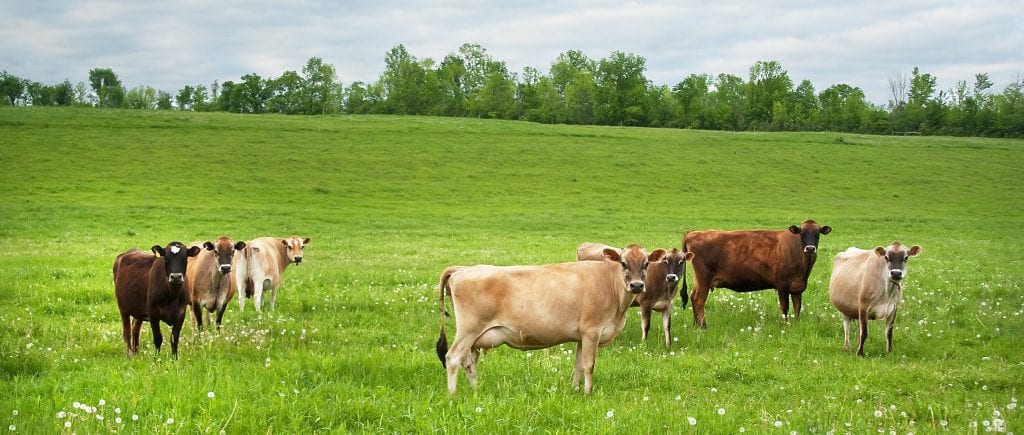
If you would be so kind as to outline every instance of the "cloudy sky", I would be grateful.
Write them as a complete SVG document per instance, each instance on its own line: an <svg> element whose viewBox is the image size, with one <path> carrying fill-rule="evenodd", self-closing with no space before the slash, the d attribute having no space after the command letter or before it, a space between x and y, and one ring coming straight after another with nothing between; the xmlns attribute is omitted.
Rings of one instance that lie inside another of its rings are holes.
<svg viewBox="0 0 1024 435"><path fill-rule="evenodd" d="M646 77L656 84L674 85L687 75L697 73L729 73L747 79L750 66L758 60L778 60L795 84L810 79L818 92L841 82L863 89L871 102L884 105L890 97L888 80L917 68L938 78L938 89L947 90L963 79L972 85L976 73L988 73L997 93L1024 74L1024 0L867 0L863 1L799 0L672 1L538 0L486 1L452 0L422 1L233 0L113 1L83 0L0 0L0 70L46 84L87 81L90 68L111 67L127 87L146 85L173 93L185 85L234 80L247 73L273 78L288 70L300 71L310 57L317 56L336 67L341 83L376 81L384 68L385 52L402 43L417 59L430 58L439 61L464 43L479 43L494 59L504 61L514 73L529 65L545 73L560 53L576 48L597 61L617 50L646 58Z"/></svg>

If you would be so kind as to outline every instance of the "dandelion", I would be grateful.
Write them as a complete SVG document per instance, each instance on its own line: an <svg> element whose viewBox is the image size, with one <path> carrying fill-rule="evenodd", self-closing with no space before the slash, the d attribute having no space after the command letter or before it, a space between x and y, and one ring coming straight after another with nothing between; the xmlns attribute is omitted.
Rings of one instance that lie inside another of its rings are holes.
<svg viewBox="0 0 1024 435"><path fill-rule="evenodd" d="M66 428L70 428L71 426L71 421L65 421L64 426Z"/></svg>
<svg viewBox="0 0 1024 435"><path fill-rule="evenodd" d="M96 418L99 421L103 421L105 417L97 413Z"/></svg>
<svg viewBox="0 0 1024 435"><path fill-rule="evenodd" d="M717 393L717 388L713 387L710 389L711 393Z"/></svg>
<svg viewBox="0 0 1024 435"><path fill-rule="evenodd" d="M943 427L946 427L948 424L947 420L943 419L944 420L940 420L939 425Z"/></svg>
<svg viewBox="0 0 1024 435"><path fill-rule="evenodd" d="M12 423L9 427L9 431L16 431L16 426L13 424Z"/></svg>
<svg viewBox="0 0 1024 435"><path fill-rule="evenodd" d="M207 394L207 396L209 399L213 399L215 397L215 393L213 391L209 391Z"/></svg>
<svg viewBox="0 0 1024 435"><path fill-rule="evenodd" d="M777 420L774 422L774 426L777 427L782 427L783 423L781 421Z"/></svg>
<svg viewBox="0 0 1024 435"><path fill-rule="evenodd" d="M121 424L122 422L122 418L120 417L116 417L115 419L115 423L117 424Z"/></svg>
<svg viewBox="0 0 1024 435"><path fill-rule="evenodd" d="M745 432L745 427L741 427L743 426L739 427L738 432L743 433Z"/></svg>
<svg viewBox="0 0 1024 435"><path fill-rule="evenodd" d="M137 421L139 418L139 416L135 414L133 414L131 418L133 421Z"/></svg>
<svg viewBox="0 0 1024 435"><path fill-rule="evenodd" d="M82 406L81 405L80 403L76 401L77 402L73 402L73 408L78 409Z"/></svg>
<svg viewBox="0 0 1024 435"><path fill-rule="evenodd" d="M644 396L643 399L644 402L649 401L649 397L648 396Z"/></svg>
<svg viewBox="0 0 1024 435"><path fill-rule="evenodd" d="M170 425L174 423L174 419L172 418L168 418L165 423L166 425Z"/></svg>
<svg viewBox="0 0 1024 435"><path fill-rule="evenodd" d="M478 407L475 408L475 412L477 413L481 413L483 410L483 408L478 406Z"/></svg>
<svg viewBox="0 0 1024 435"><path fill-rule="evenodd" d="M612 410L608 410L605 417L609 419L614 417L614 411Z"/></svg>
<svg viewBox="0 0 1024 435"><path fill-rule="evenodd" d="M681 400L681 396L679 395L678 394L675 398L676 402L677 401Z"/></svg>
<svg viewBox="0 0 1024 435"><path fill-rule="evenodd" d="M120 414L121 412L121 408L117 407L116 407L114 411L116 414Z"/></svg>
<svg viewBox="0 0 1024 435"><path fill-rule="evenodd" d="M689 423L691 426L695 426L697 423L697 419L691 416L688 416L687 419Z"/></svg>
<svg viewBox="0 0 1024 435"><path fill-rule="evenodd" d="M56 413L56 418L61 419L65 418L66 414L66 412L64 411L60 411Z"/></svg>
<svg viewBox="0 0 1024 435"><path fill-rule="evenodd" d="M717 413L720 415L725 415L726 411L724 408L718 408Z"/></svg>
<svg viewBox="0 0 1024 435"><path fill-rule="evenodd" d="M31 349L34 345L34 344L30 342L26 344L26 349Z"/></svg>
<svg viewBox="0 0 1024 435"><path fill-rule="evenodd" d="M874 412L875 417L878 418L882 417L883 413L882 410L879 409Z"/></svg>
<svg viewBox="0 0 1024 435"><path fill-rule="evenodd" d="M103 399L100 399L98 402L98 406L104 406L106 403L107 402Z"/></svg>

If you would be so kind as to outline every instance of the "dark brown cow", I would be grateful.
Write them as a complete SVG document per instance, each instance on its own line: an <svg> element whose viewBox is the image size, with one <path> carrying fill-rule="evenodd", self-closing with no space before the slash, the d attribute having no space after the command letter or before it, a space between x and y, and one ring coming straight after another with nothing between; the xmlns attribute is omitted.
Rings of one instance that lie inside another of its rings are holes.
<svg viewBox="0 0 1024 435"><path fill-rule="evenodd" d="M727 288L740 292L746 292L773 288L777 290L783 319L788 318L790 296L793 303L795 314L799 317L803 292L806 288L808 277L815 263L820 235L830 234L830 226L819 226L814 220L806 220L800 226L792 225L786 230L776 231L768 230L722 231L715 230L686 232L683 241L684 251L693 252L694 286L691 296L695 324L706 329L704 306L710 290L714 288Z"/></svg>
<svg viewBox="0 0 1024 435"><path fill-rule="evenodd" d="M679 281L685 274L685 261L694 259L694 254L690 252L682 252L677 248L673 248L660 261L650 263L645 280L645 291L637 296L632 306L641 307L641 324L643 341L647 341L650 325L652 310L661 312L665 346L669 349L671 341L671 317L673 309L673 303ZM686 291L684 279L683 290L684 295Z"/></svg>
<svg viewBox="0 0 1024 435"><path fill-rule="evenodd" d="M204 318L203 308L212 313L216 313L216 326L220 329L224 312L231 298L235 293L231 288L231 280L228 278L235 253L245 248L246 244L243 240L235 243L229 237L221 236L214 242L194 242L189 246L200 246L204 249L195 257L189 257L186 278L191 294L191 303L197 330L201 332L203 328Z"/></svg>
<svg viewBox="0 0 1024 435"><path fill-rule="evenodd" d="M136 250L131 250L117 256L113 266L115 293L122 322L123 334L128 357L138 352L139 337L142 321L149 321L152 328L154 343L158 353L164 339L160 330L160 321L164 322L171 326L171 338L172 356L176 359L179 337L187 308L190 302L190 292L185 278L187 266L187 258L196 256L202 250L198 247L189 248L177 241L169 243L166 248L156 245L151 248L156 256Z"/></svg>
<svg viewBox="0 0 1024 435"><path fill-rule="evenodd" d="M584 379L584 392L591 393L592 377L598 347L611 343L625 325L625 315L636 294L645 291L641 275L649 262L659 261L665 251L657 250L648 255L638 246L632 244L621 256L618 249L604 249L605 260L599 261L582 261L539 266L510 266L504 267L481 265L467 267L453 266L446 269L439 279L440 294L441 330L436 353L447 370L448 390L455 394L459 369L463 367L472 387L476 387L476 366L481 350L505 345L524 350L544 348L567 342L578 342L573 380L573 388L579 388L580 374ZM446 294L451 295L457 331L450 350L447 343L444 298Z"/></svg>

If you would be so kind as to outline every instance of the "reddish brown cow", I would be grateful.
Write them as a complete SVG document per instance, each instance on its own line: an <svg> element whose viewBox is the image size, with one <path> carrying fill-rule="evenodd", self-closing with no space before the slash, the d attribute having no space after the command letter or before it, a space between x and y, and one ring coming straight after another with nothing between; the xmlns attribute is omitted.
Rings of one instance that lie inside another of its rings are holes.
<svg viewBox="0 0 1024 435"><path fill-rule="evenodd" d="M155 246L151 248L156 256L133 249L117 256L113 266L115 293L122 322L123 336L127 349L128 357L137 353L141 326L143 321L149 321L152 328L154 343L158 353L164 339L160 330L160 321L164 322L171 326L171 340L172 356L176 358L180 332L190 300L190 291L185 278L187 266L187 258L197 256L201 249L197 247L187 248L180 242L171 242L167 247Z"/></svg>
<svg viewBox="0 0 1024 435"><path fill-rule="evenodd" d="M186 279L191 291L191 303L197 330L201 332L203 328L204 318L203 308L212 313L216 313L216 326L220 329L224 312L231 298L234 294L231 288L231 280L227 278L230 272L235 253L245 248L246 243L242 241L235 243L228 237L222 236L214 242L194 242L189 246L200 246L204 248L197 257L189 257Z"/></svg>
<svg viewBox="0 0 1024 435"><path fill-rule="evenodd" d="M777 290L783 319L788 318L790 296L793 303L795 314L799 316L802 303L802 293L806 288L808 277L815 263L820 235L830 234L830 226L819 226L814 220L806 220L800 226L792 225L786 230L776 231L766 230L726 231L711 230L686 232L683 241L684 251L693 252L694 288L691 297L695 324L706 329L704 307L711 288L727 288L740 292L746 292L773 288Z"/></svg>
<svg viewBox="0 0 1024 435"><path fill-rule="evenodd" d="M620 255L618 249L604 249L605 261L582 261L541 266L499 266L480 265L468 267L454 266L447 268L440 277L441 332L437 344L437 354L447 371L448 390L455 394L459 369L463 367L472 387L476 387L476 365L481 350L504 345L524 350L544 348L567 342L578 342L573 380L573 388L579 388L580 374L584 379L584 392L591 393L592 375L598 347L611 343L625 325L625 315L636 294L645 291L641 275L649 262L659 261L665 251L657 250L648 255L638 246L632 245ZM450 350L447 343L444 298L447 293L451 297L458 329Z"/></svg>

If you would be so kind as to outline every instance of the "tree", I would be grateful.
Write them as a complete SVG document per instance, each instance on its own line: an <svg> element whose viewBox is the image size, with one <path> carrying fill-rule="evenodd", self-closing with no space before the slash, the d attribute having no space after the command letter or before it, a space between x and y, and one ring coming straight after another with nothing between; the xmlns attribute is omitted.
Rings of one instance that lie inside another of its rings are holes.
<svg viewBox="0 0 1024 435"><path fill-rule="evenodd" d="M0 92L4 97L4 101L12 106L14 106L24 99L24 94L26 87L26 80L9 73L3 70L0 74Z"/></svg>
<svg viewBox="0 0 1024 435"><path fill-rule="evenodd" d="M596 64L580 51L572 50L560 54L549 70L552 82L557 93L561 95L561 106L558 111L558 122L564 122L574 124L592 124L594 120L594 102L596 91Z"/></svg>
<svg viewBox="0 0 1024 435"><path fill-rule="evenodd" d="M60 106L71 106L74 102L74 87L68 79L65 79L64 81L58 84L53 87L53 104Z"/></svg>
<svg viewBox="0 0 1024 435"><path fill-rule="evenodd" d="M54 97L54 88L38 82L28 82L26 86L26 93L32 106L48 106L53 105Z"/></svg>
<svg viewBox="0 0 1024 435"><path fill-rule="evenodd" d="M125 96L125 90L121 82L112 69L108 68L94 68L89 71L89 79L91 87L98 100L99 107L108 108L114 108L121 107Z"/></svg>
<svg viewBox="0 0 1024 435"><path fill-rule="evenodd" d="M793 84L787 73L778 61L758 61L750 68L747 98L748 107L746 113L748 120L755 125L765 125L773 120L773 109L786 107L784 105L792 89Z"/></svg>
<svg viewBox="0 0 1024 435"><path fill-rule="evenodd" d="M180 89L175 99L179 110L183 111L192 109L194 102L194 88L190 85L186 85L181 89Z"/></svg>
<svg viewBox="0 0 1024 435"><path fill-rule="evenodd" d="M640 56L615 51L607 58L599 61L596 75L595 118L598 123L613 125L641 125L644 120L644 99L647 91L648 81L644 75L645 67L645 59Z"/></svg>
<svg viewBox="0 0 1024 435"><path fill-rule="evenodd" d="M747 105L746 100L746 85L740 77L733 75L721 73L716 78L714 91L709 94L708 115L707 128L723 130L741 130L746 127L744 110Z"/></svg>
<svg viewBox="0 0 1024 435"><path fill-rule="evenodd" d="M822 124L827 130L854 132L860 129L866 117L868 108L865 99L865 95L861 89L844 84L830 86L818 96L822 106Z"/></svg>
<svg viewBox="0 0 1024 435"><path fill-rule="evenodd" d="M820 102L816 94L813 84L808 80L803 80L792 93L792 107L790 111L793 122L793 128L803 130L817 130L820 128L819 124Z"/></svg>
<svg viewBox="0 0 1024 435"><path fill-rule="evenodd" d="M276 79L268 80L268 85L270 97L267 103L267 111L272 113L287 114L301 114L307 106L304 100L305 91L305 81L296 71L285 71L281 76Z"/></svg>
<svg viewBox="0 0 1024 435"><path fill-rule="evenodd" d="M435 73L437 80L437 99L431 113L436 115L449 116L466 116L466 97L464 83L467 73L464 62L461 57L450 53L442 61Z"/></svg>
<svg viewBox="0 0 1024 435"><path fill-rule="evenodd" d="M685 78L673 87L673 94L680 106L680 126L690 128L701 128L703 125L703 109L707 99L711 83L713 79L709 74L691 74Z"/></svg>
<svg viewBox="0 0 1024 435"><path fill-rule="evenodd" d="M158 90L156 96L156 108L160 110L169 110L173 108L172 102L172 98L170 94L162 90Z"/></svg>
<svg viewBox="0 0 1024 435"><path fill-rule="evenodd" d="M303 69L303 76L305 80L306 94L306 114L321 114L336 113L340 106L342 90L341 85L337 80L336 69L332 64L326 63L319 57L311 57Z"/></svg>
<svg viewBox="0 0 1024 435"><path fill-rule="evenodd" d="M436 82L428 86L427 68L420 64L415 57L410 54L403 45L399 44L391 49L385 57L385 70L382 74L380 80L386 95L385 106L388 113L399 114L425 114L432 101L431 95L436 89Z"/></svg>

